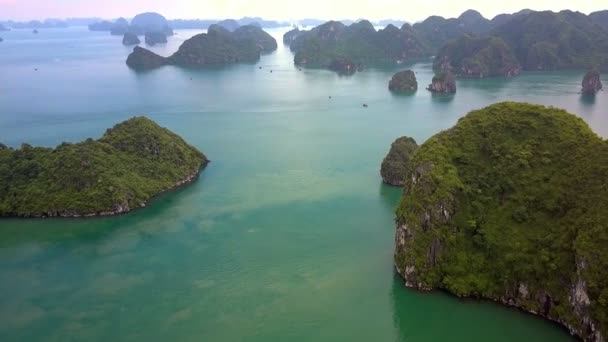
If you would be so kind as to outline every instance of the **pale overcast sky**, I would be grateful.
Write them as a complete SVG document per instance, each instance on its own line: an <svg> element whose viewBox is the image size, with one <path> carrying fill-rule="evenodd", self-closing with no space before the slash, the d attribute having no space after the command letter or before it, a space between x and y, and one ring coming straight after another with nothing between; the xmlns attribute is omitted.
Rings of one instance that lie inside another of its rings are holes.
<svg viewBox="0 0 608 342"><path fill-rule="evenodd" d="M526 8L537 10L549 10L558 11L564 9L569 9L588 13L599 10L608 9L608 1L586 0L512 0L508 1L494 0L474 0L470 1L436 0L411 1L405 0L307 0L301 1L273 0L0 0L0 20L15 19L21 20L28 19L79 17L95 17L114 18L122 16L131 17L140 12L149 11L159 12L170 19L179 18L239 18L243 16L259 16L270 19L291 20L306 18L333 19L350 19L365 18L373 20L391 18L414 22L432 15L440 15L446 17L453 17L470 8L480 11L485 17L490 18L500 13L511 13Z"/></svg>

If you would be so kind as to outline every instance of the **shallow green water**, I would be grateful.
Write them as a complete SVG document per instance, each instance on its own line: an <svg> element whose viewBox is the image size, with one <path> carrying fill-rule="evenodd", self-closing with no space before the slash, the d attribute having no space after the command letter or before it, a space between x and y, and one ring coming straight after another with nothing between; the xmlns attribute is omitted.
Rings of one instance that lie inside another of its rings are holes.
<svg viewBox="0 0 608 342"><path fill-rule="evenodd" d="M179 134L205 152L212 161L196 184L159 197L147 208L125 216L85 220L0 220L0 341L160 340L221 341L440 341L567 341L571 337L558 326L517 311L486 302L462 301L442 293L421 293L405 289L392 270L393 212L401 191L383 186L378 174L379 164L393 139L401 135L413 135L419 142L452 125L469 110L502 100L519 100L563 107L585 119L599 135L608 136L608 93L600 93L593 102L577 95L582 72L526 74L511 80L460 80L457 96L433 96L421 89L413 96L393 96L385 89L394 70L371 70L346 78L324 71L299 70L291 65L292 54L282 45L276 53L263 57L259 64L198 71L169 67L142 74L133 73L123 63L129 51L118 38L79 29L45 30L35 37L28 31L5 32L0 47L0 141L16 147L23 142L49 146L101 135L110 125L141 112ZM166 56L194 31L182 31L166 45L154 49ZM414 65L422 89L432 78L429 62Z"/></svg>

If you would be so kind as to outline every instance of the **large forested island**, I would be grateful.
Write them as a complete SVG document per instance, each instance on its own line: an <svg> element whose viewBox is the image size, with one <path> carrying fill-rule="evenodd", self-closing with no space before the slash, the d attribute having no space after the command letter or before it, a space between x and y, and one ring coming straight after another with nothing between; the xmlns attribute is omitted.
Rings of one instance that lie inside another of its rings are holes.
<svg viewBox="0 0 608 342"><path fill-rule="evenodd" d="M336 69L334 66L340 61L350 61L358 70L368 65L393 64L424 57L431 56L431 51L416 35L410 25L406 24L400 29L392 25L377 31L369 21L363 20L348 26L336 21L330 21L309 31L289 32L284 39L285 43L290 44L290 48L295 54L294 60L295 64L303 67ZM343 69L337 69L339 73Z"/></svg>
<svg viewBox="0 0 608 342"><path fill-rule="evenodd" d="M351 61L359 70L366 66L400 63L417 58L435 56L435 70L439 72L452 71L456 77L471 77L514 76L521 70L549 70L597 68L601 71L608 70L608 17L605 11L586 15L579 12L563 11L557 13L548 11L542 12L527 10L512 14L501 14L488 21L477 11L469 10L457 18L446 19L435 15L412 26L406 24L400 29L390 25L377 32L370 22L364 20L348 26L338 22L328 22L309 31L293 30L284 35L284 41L294 53L294 63L300 66L331 69L332 62L339 59Z"/></svg>
<svg viewBox="0 0 608 342"><path fill-rule="evenodd" d="M134 117L107 130L99 140L88 139L79 143L63 143L55 148L33 147L25 143L17 150L0 144L0 216L39 217L71 217L102 216L124 213L144 206L154 196L161 192L183 185L196 179L200 171L208 162L207 158L199 151L185 142L182 138L145 117Z"/></svg>
<svg viewBox="0 0 608 342"><path fill-rule="evenodd" d="M435 135L413 153L405 179L405 189L397 214L395 265L408 286L424 290L443 288L457 295L487 298L528 311L561 323L573 333L587 340L601 341L608 335L608 195L608 142L597 136L580 118L558 109L519 103L502 103L469 113L451 129Z"/></svg>
<svg viewBox="0 0 608 342"><path fill-rule="evenodd" d="M212 25L206 33L198 34L187 40L181 45L176 53L169 57L163 57L143 48L136 47L128 57L126 62L129 67L138 70L152 69L165 65L174 65L186 67L202 67L212 65L220 65L238 63L254 63L260 59L261 54L274 51L277 47L276 40L260 28L252 25L242 26L232 32L219 25Z"/></svg>

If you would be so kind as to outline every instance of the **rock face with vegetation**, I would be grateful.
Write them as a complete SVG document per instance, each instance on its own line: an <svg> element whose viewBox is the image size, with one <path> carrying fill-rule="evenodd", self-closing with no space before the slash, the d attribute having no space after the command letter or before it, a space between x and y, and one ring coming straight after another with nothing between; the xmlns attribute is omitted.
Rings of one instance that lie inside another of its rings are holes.
<svg viewBox="0 0 608 342"><path fill-rule="evenodd" d="M258 26L254 25L247 25L238 27L232 34L232 38L239 42L253 41L260 53L264 54L269 53L276 50L278 47L276 40L273 37Z"/></svg>
<svg viewBox="0 0 608 342"><path fill-rule="evenodd" d="M608 188L608 142L594 134L583 120L562 110L521 103L500 103L468 114L451 129L435 135L416 150L408 168L403 196L397 214L395 266L409 287L425 290L441 287L460 297L486 298L522 309L563 324L574 334L588 341L603 341L608 333Z"/></svg>
<svg viewBox="0 0 608 342"><path fill-rule="evenodd" d="M190 182L196 179L200 171L208 162L207 158L195 148L187 144L182 138L145 117L135 117L111 128L98 140L88 139L77 144L63 143L55 148L33 147L24 143L19 149L7 148L0 144L0 216L41 217L78 217L120 214L145 206L150 199L159 193Z"/></svg>
<svg viewBox="0 0 608 342"><path fill-rule="evenodd" d="M482 35L487 34L492 26L491 21L483 17L479 12L472 10L467 10L459 17L446 19L439 16L432 16L421 22L413 25L413 29L419 37L427 43L433 50L437 50L446 43L450 41L458 38L465 34Z"/></svg>
<svg viewBox="0 0 608 342"><path fill-rule="evenodd" d="M138 36L135 34L131 32L126 32L123 37L123 45L127 45L127 46L140 44L141 42Z"/></svg>
<svg viewBox="0 0 608 342"><path fill-rule="evenodd" d="M449 71L440 72L433 77L432 82L428 87L427 90L437 93L456 93L456 81L454 75Z"/></svg>
<svg viewBox="0 0 608 342"><path fill-rule="evenodd" d="M300 29L296 27L296 28L293 29L287 32L283 35L283 43L288 46L295 41L296 38L305 31L298 30Z"/></svg>
<svg viewBox="0 0 608 342"><path fill-rule="evenodd" d="M521 67L513 52L509 46L499 37L475 38L468 35L465 35L448 43L441 48L435 58L433 66L435 71L449 70L453 72L456 77L471 78L479 78L499 76L510 77L520 74Z"/></svg>
<svg viewBox="0 0 608 342"><path fill-rule="evenodd" d="M212 25L206 33L196 35L186 41L179 47L178 51L168 58L160 56L148 50L136 47L127 60L127 66L137 70L153 69L165 65L174 65L186 67L203 67L211 65L220 65L238 63L254 63L259 60L261 54L273 51L277 48L276 40L260 28L255 26L243 26L232 33L217 25Z"/></svg>
<svg viewBox="0 0 608 342"><path fill-rule="evenodd" d="M589 18L596 24L601 26L607 33L608 31L608 10L602 10L604 11L600 11L594 12L589 14Z"/></svg>
<svg viewBox="0 0 608 342"><path fill-rule="evenodd" d="M415 74L412 70L407 70L396 73L389 82L389 90L393 92L402 93L413 92L418 89L418 85Z"/></svg>
<svg viewBox="0 0 608 342"><path fill-rule="evenodd" d="M582 83L582 93L589 95L594 95L603 88L603 85L600 78L600 73L595 69L587 72L584 77Z"/></svg>
<svg viewBox="0 0 608 342"><path fill-rule="evenodd" d="M296 35L290 45L290 49L295 53L294 62L298 66L314 68L324 68L329 69L331 64L337 60L349 60L355 65L360 66L383 65L383 64L394 65L401 62L418 58L430 56L431 52L423 42L418 39L409 25L405 25L400 29L390 25L378 32L369 21L364 20L348 26L336 21L331 21L316 27L309 31L302 31Z"/></svg>
<svg viewBox="0 0 608 342"><path fill-rule="evenodd" d="M405 180L412 156L418 147L417 143L413 138L407 137L400 137L393 142L389 152L382 163L380 172L384 183L394 186L402 187L405 183Z"/></svg>

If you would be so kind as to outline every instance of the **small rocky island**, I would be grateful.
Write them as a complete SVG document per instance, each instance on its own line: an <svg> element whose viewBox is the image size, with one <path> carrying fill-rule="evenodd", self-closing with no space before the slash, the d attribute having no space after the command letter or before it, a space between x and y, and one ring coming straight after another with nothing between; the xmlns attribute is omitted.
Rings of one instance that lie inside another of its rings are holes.
<svg viewBox="0 0 608 342"><path fill-rule="evenodd" d="M167 43L167 37L165 33L161 32L146 32L145 35L145 41L147 45L153 46L157 44L163 44Z"/></svg>
<svg viewBox="0 0 608 342"><path fill-rule="evenodd" d="M396 73L389 82L389 86L388 87L390 91L398 93L403 93L414 92L418 89L418 85L417 80L415 74L412 70L407 70Z"/></svg>
<svg viewBox="0 0 608 342"><path fill-rule="evenodd" d="M141 43L141 42L139 38L135 33L131 32L126 32L123 37L123 42L122 40L123 45L129 46L133 45L137 45Z"/></svg>
<svg viewBox="0 0 608 342"><path fill-rule="evenodd" d="M0 145L0 216L35 217L81 217L114 215L128 212L134 209L143 207L157 194L194 181L209 161L204 154L167 129L144 117L134 117L111 128L98 140L89 139L79 143L63 143L55 148L33 147L24 143L18 150Z"/></svg>
<svg viewBox="0 0 608 342"><path fill-rule="evenodd" d="M603 85L600 78L600 72L594 69L587 72L584 77L582 83L582 93L586 95L594 95L603 88Z"/></svg>
<svg viewBox="0 0 608 342"><path fill-rule="evenodd" d="M583 120L560 109L521 103L500 103L468 114L453 127L430 138L413 153L405 180L405 188L396 214L395 267L407 286L422 290L444 289L460 297L487 298L558 322L586 341L604 341L608 333L608 197L606 193L608 174L608 143L593 132Z"/></svg>
<svg viewBox="0 0 608 342"><path fill-rule="evenodd" d="M437 74L433 77L432 82L428 87L427 90L436 93L456 93L456 81L454 75L449 71L445 71Z"/></svg>
<svg viewBox="0 0 608 342"><path fill-rule="evenodd" d="M141 47L135 47L133 51L128 57L126 62L129 67L136 70L147 70L157 68L164 65L173 65L185 67L203 67L211 65L221 65L239 63L256 63L260 58L261 54L276 50L277 44L274 38L257 26L250 25L242 26L232 33L219 25L213 25L208 29L208 33L198 34L187 40L181 45L176 53L169 57L163 57Z"/></svg>
<svg viewBox="0 0 608 342"><path fill-rule="evenodd" d="M402 187L405 183L405 179L410 162L412 156L418 147L417 143L413 138L407 137L400 137L393 142L389 152L382 163L380 172L384 183L394 186Z"/></svg>
<svg viewBox="0 0 608 342"><path fill-rule="evenodd" d="M465 35L460 38L448 43L441 48L435 58L433 66L434 70L438 72L442 71L449 70L457 77L468 78L480 78L501 76L504 77L512 77L518 75L521 71L521 67L511 48L499 37L475 38L468 35Z"/></svg>

